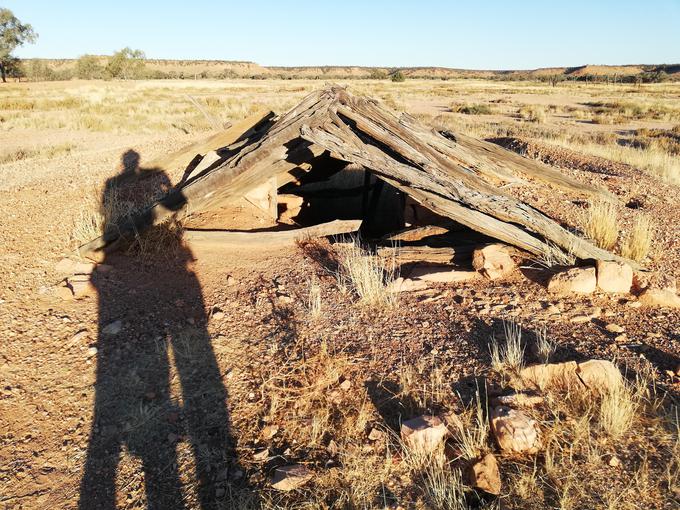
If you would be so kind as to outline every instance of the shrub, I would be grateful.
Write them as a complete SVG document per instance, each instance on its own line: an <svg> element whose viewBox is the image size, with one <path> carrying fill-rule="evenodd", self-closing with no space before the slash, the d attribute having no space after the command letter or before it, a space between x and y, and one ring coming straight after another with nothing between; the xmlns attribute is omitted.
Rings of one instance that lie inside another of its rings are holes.
<svg viewBox="0 0 680 510"><path fill-rule="evenodd" d="M531 122L540 123L545 122L546 118L546 114L545 110L542 106L536 105L528 105L521 108L518 113L521 119Z"/></svg>
<svg viewBox="0 0 680 510"><path fill-rule="evenodd" d="M397 71L391 75L391 81L394 82L404 82L405 78L404 74L400 71Z"/></svg>
<svg viewBox="0 0 680 510"><path fill-rule="evenodd" d="M488 105L484 104L467 104L463 105L459 105L452 107L452 110L458 113L466 114L471 115L485 115L493 113L493 109Z"/></svg>
<svg viewBox="0 0 680 510"><path fill-rule="evenodd" d="M76 76L81 79L102 79L104 70L103 67L100 63L99 58L93 55L83 55L77 60L75 72Z"/></svg>
<svg viewBox="0 0 680 510"><path fill-rule="evenodd" d="M109 77L123 79L137 79L143 77L145 70L144 60L145 56L141 50L135 50L127 47L115 53L110 59L105 69Z"/></svg>

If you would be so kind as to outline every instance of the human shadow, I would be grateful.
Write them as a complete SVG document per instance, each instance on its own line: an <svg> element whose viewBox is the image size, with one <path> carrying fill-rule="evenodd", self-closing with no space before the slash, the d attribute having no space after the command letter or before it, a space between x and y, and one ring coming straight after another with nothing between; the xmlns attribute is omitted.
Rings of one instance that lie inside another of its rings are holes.
<svg viewBox="0 0 680 510"><path fill-rule="evenodd" d="M227 394L207 328L207 315L200 282L192 270L193 254L171 230L173 226L161 225L154 239L162 239L167 245L145 263L137 256L105 252L104 259L91 278L98 295L98 318L97 361L94 412L80 494L79 509L116 509L116 494L130 494L143 486L148 509L178 509L197 506L183 488L193 486L201 509L216 509L233 487L245 484L245 473L238 465L227 406ZM140 173L138 154L124 154L122 174L107 180L101 204L103 214L111 214L111 200L120 200L119 190L128 201L137 199L135 182L128 179L128 172ZM171 188L169 177L161 171L155 171L152 187Z"/></svg>

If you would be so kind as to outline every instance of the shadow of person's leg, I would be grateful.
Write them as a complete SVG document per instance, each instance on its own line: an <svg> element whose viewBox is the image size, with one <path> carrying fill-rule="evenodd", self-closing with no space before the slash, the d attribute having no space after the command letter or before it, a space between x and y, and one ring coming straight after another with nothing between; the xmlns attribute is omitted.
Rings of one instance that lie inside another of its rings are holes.
<svg viewBox="0 0 680 510"><path fill-rule="evenodd" d="M185 508L178 471L174 445L167 443L165 438L161 438L156 445L146 449L142 457L143 470L145 475L145 485L147 501L147 510L181 510Z"/></svg>
<svg viewBox="0 0 680 510"><path fill-rule="evenodd" d="M232 482L238 483L244 479L244 473L238 465L235 452L236 443L230 431L230 422L227 409L227 392L222 381L218 365L207 331L198 327L185 330L173 338L173 348L184 399L184 412L195 458L201 505L203 509L215 508L220 494L226 490L225 484Z"/></svg>
<svg viewBox="0 0 680 510"><path fill-rule="evenodd" d="M115 497L115 480L120 452L120 444L118 438L106 437L106 431L96 431L93 426L88 446L85 468L80 488L80 497L78 506L79 510L107 510L116 508ZM98 423L97 415L93 423Z"/></svg>

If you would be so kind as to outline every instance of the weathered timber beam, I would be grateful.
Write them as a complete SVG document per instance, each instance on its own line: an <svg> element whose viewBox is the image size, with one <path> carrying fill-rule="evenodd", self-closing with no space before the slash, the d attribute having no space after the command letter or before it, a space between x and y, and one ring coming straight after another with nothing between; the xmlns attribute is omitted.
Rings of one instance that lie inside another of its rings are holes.
<svg viewBox="0 0 680 510"><path fill-rule="evenodd" d="M279 231L244 232L209 230L185 230L183 238L190 244L205 246L223 246L227 245L244 246L260 246L264 247L293 245L296 241L312 238L346 234L358 231L361 225L361 220L335 220L330 222L303 228Z"/></svg>

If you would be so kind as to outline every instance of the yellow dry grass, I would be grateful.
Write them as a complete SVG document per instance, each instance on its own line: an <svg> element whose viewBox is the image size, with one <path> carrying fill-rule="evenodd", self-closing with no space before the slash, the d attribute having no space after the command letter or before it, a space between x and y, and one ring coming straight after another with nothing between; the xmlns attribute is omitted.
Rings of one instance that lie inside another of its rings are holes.
<svg viewBox="0 0 680 510"><path fill-rule="evenodd" d="M646 215L641 215L636 218L631 231L625 239L622 246L622 254L623 256L640 262L644 260L648 254L653 240L653 231L650 219Z"/></svg>
<svg viewBox="0 0 680 510"><path fill-rule="evenodd" d="M618 218L616 207L613 203L605 201L591 203L586 212L584 223L584 230L587 236L603 249L610 250L616 246L619 231Z"/></svg>

